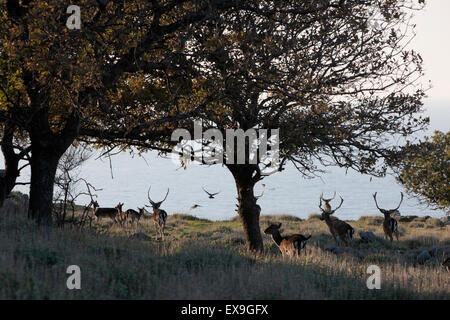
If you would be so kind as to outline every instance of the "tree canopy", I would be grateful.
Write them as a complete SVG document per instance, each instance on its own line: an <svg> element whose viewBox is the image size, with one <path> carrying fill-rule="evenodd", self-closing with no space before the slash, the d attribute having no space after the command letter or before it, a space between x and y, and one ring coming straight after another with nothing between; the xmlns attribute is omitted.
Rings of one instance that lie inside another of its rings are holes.
<svg viewBox="0 0 450 320"><path fill-rule="evenodd" d="M448 182L450 175L450 132L444 133L437 130L433 136L424 138L420 143L406 146L404 150L406 155L400 165L400 172L397 178L400 183L404 186L407 192L415 196L423 202L437 209L443 209L450 213L450 186Z"/></svg>
<svg viewBox="0 0 450 320"><path fill-rule="evenodd" d="M429 119L420 116L424 91L417 81L423 74L422 59L418 53L406 47L413 36L414 25L410 22L412 11L421 8L421 1L398 0L358 1L248 1L243 9L236 11L225 11L213 17L209 23L196 31L193 40L186 49L202 79L202 86L206 92L215 92L213 101L201 110L199 118L204 120L205 129L214 128L222 131L225 138L225 129L279 129L280 171L288 161L293 163L300 172L306 175L316 174L320 164L352 168L362 173L383 176L388 162L399 156L400 148L392 139L406 136L425 127ZM267 165L258 159L257 163L251 163L247 152L246 164L225 164L235 179L238 192L238 212L243 221L250 250L261 250L262 246L258 219L261 208L257 205L253 190L254 185L264 177L263 167ZM203 139L203 144L208 147L211 141Z"/></svg>

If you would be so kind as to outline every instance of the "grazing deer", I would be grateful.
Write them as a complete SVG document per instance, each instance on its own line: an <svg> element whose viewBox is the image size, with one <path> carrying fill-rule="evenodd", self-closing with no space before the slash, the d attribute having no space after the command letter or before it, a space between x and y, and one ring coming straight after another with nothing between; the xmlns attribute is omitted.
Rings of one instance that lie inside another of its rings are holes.
<svg viewBox="0 0 450 320"><path fill-rule="evenodd" d="M159 209L161 205L166 199L169 193L169 188L163 200L159 202L153 202L150 197L150 193L151 185L148 191L148 199L151 205L151 206L146 205L146 207L152 207L153 209L153 213L152 217L156 227L157 231L157 233L159 232L161 238L164 239L164 230L166 222L167 216L167 214L165 210Z"/></svg>
<svg viewBox="0 0 450 320"><path fill-rule="evenodd" d="M280 231L281 223L277 224L273 224L268 222L268 228L263 232L268 235L271 235L273 240L279 248L283 256L299 256L302 249L305 249L306 241L311 238L311 235L307 237L300 234L296 234L287 236L281 236Z"/></svg>
<svg viewBox="0 0 450 320"><path fill-rule="evenodd" d="M385 218L383 222L383 228L385 235L385 239L389 238L392 243L393 239L393 235L394 233L398 242L399 239L398 224L397 220L392 217L395 216L400 215L400 212L398 210L403 200L403 194L401 191L401 197L399 205L394 209L389 210L383 209L378 206L376 196L377 196L377 192L373 193L373 197L375 201L376 206L381 213L383 214Z"/></svg>
<svg viewBox="0 0 450 320"><path fill-rule="evenodd" d="M102 219L100 218L106 217L110 218L112 220L116 223L117 223L118 209L117 207L113 208L105 208L99 207L99 205L97 201L91 201L94 207L94 216L96 221L98 221Z"/></svg>
<svg viewBox="0 0 450 320"><path fill-rule="evenodd" d="M325 221L337 245L338 244L337 235L343 243L344 242L347 247L351 242L352 237L353 239L354 230L349 224L334 217L330 217L342 206L343 200L341 196L341 201L339 205L336 209L332 210L329 202L333 199L326 199L327 201L322 208L322 200L326 201L324 200L321 194L319 206L320 210L321 208L322 214L319 220Z"/></svg>

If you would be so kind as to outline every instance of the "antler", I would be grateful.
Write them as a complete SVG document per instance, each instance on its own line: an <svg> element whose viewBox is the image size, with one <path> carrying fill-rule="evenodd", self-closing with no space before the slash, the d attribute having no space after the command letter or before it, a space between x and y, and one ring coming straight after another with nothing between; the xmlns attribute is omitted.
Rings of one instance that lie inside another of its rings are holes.
<svg viewBox="0 0 450 320"><path fill-rule="evenodd" d="M377 209L379 209L380 211L384 210L382 209L378 206L376 197L377 193L376 191L373 195L373 197L375 201Z"/></svg>
<svg viewBox="0 0 450 320"><path fill-rule="evenodd" d="M403 194L401 191L401 199L399 205L394 209L392 210L394 211L398 210L403 200Z"/></svg>
<svg viewBox="0 0 450 320"><path fill-rule="evenodd" d="M159 202L162 203L163 203L166 199L169 193L170 189L169 187L168 190L166 194L164 199L161 201Z"/></svg>
<svg viewBox="0 0 450 320"><path fill-rule="evenodd" d="M330 214L334 214L342 205L344 201L344 200L340 195L341 201L339 205L336 209L332 210Z"/></svg>
<svg viewBox="0 0 450 320"><path fill-rule="evenodd" d="M148 199L150 203L150 204L154 204L155 202L152 201L150 197L150 193L151 185L148 190Z"/></svg>
<svg viewBox="0 0 450 320"><path fill-rule="evenodd" d="M322 199L327 202L328 202L334 199L336 195L336 191L334 191L334 194L332 198L328 199L323 198L323 194L322 192L321 199Z"/></svg>
<svg viewBox="0 0 450 320"><path fill-rule="evenodd" d="M403 200L403 194L401 191L401 199L399 205L394 209L389 210L383 209L378 206L376 197L377 193L376 191L373 195L373 197L375 201L377 208L383 213L391 213L398 210Z"/></svg>
<svg viewBox="0 0 450 320"><path fill-rule="evenodd" d="M266 185L264 184L262 184L263 188L261 195L257 196L254 197L257 199L258 199L263 196L264 193L266 189Z"/></svg>
<svg viewBox="0 0 450 320"><path fill-rule="evenodd" d="M169 193L170 189L168 187L168 190L163 200L159 202L155 202L151 200L150 195L150 191L151 187L150 185L148 192L148 197L150 204L154 205L158 205L158 206L162 204L166 199Z"/></svg>

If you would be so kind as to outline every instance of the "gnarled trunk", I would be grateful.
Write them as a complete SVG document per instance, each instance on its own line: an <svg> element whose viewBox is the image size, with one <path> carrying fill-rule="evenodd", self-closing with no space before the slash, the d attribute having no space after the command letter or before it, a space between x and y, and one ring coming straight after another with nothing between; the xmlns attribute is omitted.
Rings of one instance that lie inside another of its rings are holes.
<svg viewBox="0 0 450 320"><path fill-rule="evenodd" d="M0 207L2 207L5 199L10 194L16 183L17 178L20 172L18 168L20 159L20 155L16 154L14 151L13 141L14 133L14 127L8 123L4 123L2 127L2 141L1 150L3 154L5 168L4 172L0 177Z"/></svg>
<svg viewBox="0 0 450 320"><path fill-rule="evenodd" d="M69 118L64 128L58 133L52 132L48 122L48 111L46 109L37 116L37 120L34 125L30 133L31 147L31 174L30 195L28 217L36 221L38 225L47 226L51 226L52 222L53 192L55 177L59 160L78 135L79 129L79 118L76 116Z"/></svg>
<svg viewBox="0 0 450 320"><path fill-rule="evenodd" d="M255 168L253 166L245 165L229 165L228 167L234 177L237 189L238 199L238 213L242 221L248 250L252 252L262 252L263 248L263 244L259 222L259 218L261 210L260 206L256 202L257 200L254 195L254 185L260 179L255 179L253 176L255 172Z"/></svg>
<svg viewBox="0 0 450 320"><path fill-rule="evenodd" d="M38 225L51 226L52 222L53 191L54 187L54 181L60 154L51 149L32 146L31 171L30 198L29 206L28 217L36 221Z"/></svg>

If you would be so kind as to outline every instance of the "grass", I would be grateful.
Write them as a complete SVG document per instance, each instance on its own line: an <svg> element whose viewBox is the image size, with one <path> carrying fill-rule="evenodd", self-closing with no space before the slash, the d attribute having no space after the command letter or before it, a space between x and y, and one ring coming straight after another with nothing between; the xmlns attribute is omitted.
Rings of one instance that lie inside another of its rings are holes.
<svg viewBox="0 0 450 320"><path fill-rule="evenodd" d="M354 241L354 247L364 253L364 258L359 259L349 255L335 255L323 249L326 244L333 242L325 223L313 215L305 221L288 215L261 217L261 229L270 221L282 222L282 233L300 233L313 236L299 259L283 259L274 243L264 234L264 254L254 255L246 251L244 236L239 219L215 222L183 214L169 215L166 227L166 241L157 241L154 227L149 218L142 221L138 231L144 232L151 237L150 241L132 239L128 237L135 232L135 228L121 228L106 220L92 228L79 231L70 228L54 229L49 233L44 232L20 214L0 215L0 299L450 299L449 274L440 265L441 259L432 259L423 264L418 264L407 257L410 253L425 247L450 245L449 229L430 219L419 223L400 223L401 240L392 244L382 241L373 245L360 243L358 235ZM348 222L355 228L356 234L360 231L372 231L379 237L383 236L379 217L363 217L358 220ZM366 286L366 268L374 263L382 269L380 290L368 290ZM81 290L67 290L66 285L67 276L66 270L69 265L78 265L81 269Z"/></svg>

